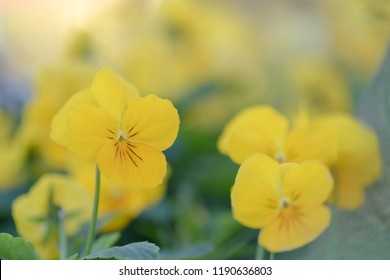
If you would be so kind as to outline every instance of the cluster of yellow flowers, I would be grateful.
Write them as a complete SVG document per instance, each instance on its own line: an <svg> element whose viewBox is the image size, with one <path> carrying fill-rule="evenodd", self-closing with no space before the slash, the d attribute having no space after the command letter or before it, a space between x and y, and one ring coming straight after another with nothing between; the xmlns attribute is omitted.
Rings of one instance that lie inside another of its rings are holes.
<svg viewBox="0 0 390 280"><path fill-rule="evenodd" d="M43 258L58 258L56 227L60 208L65 210L67 234L74 235L88 219L94 192L94 173L97 164L102 173L99 217L112 217L102 230L109 231L122 229L141 212L160 201L165 196L169 169L163 152L173 144L180 124L178 114L171 102L158 96L169 98L181 105L190 100L191 106L184 106L182 120L201 129L215 130L235 111L260 101L266 104L277 104L281 111L288 112L303 99L308 103L291 122L271 106L254 106L243 110L226 126L218 142L219 151L241 166L231 193L233 216L245 226L262 230L258 240L268 251L276 252L294 249L312 241L328 227L332 214L324 203L332 203L343 209L354 210L364 203L365 189L380 177L382 171L378 140L373 132L347 113L352 108L351 89L358 82L364 85L382 57L390 32L390 5L381 0L311 1L260 1L241 5L234 1L167 0L163 1L116 1L116 7L102 11L102 16L84 22L81 29L72 35L64 52L54 65L44 65L37 74L33 98L23 108L17 128L13 128L12 120L0 110L0 192L35 181L29 192L14 201L13 214L19 234L34 243ZM121 77L109 68L98 71L101 65L108 65L121 72ZM142 93L152 92L157 95L140 96L138 90ZM11 26L6 33L19 35ZM211 90L202 93L202 89L211 85ZM131 80L138 89L124 80ZM51 43L40 51L50 49Z"/></svg>
<svg viewBox="0 0 390 280"><path fill-rule="evenodd" d="M97 73L90 87L80 90L69 98L62 107L51 106L58 109L51 122L50 136L53 140L69 149L81 158L66 153L66 164L69 175L48 174L41 177L28 193L17 198L13 204L13 216L19 234L36 244L36 248L44 259L58 258L57 244L58 240L58 212L61 208L65 213L65 226L67 234L74 235L89 218L92 203L95 163L102 171L101 189L101 206L98 211L101 217L114 214L109 223L104 226L103 231L109 231L121 229L132 219L144 210L159 201L164 195L166 187L167 162L162 152L173 144L179 129L179 117L171 102L153 95L141 97L135 88L110 69L106 68ZM62 149L55 144L51 143L55 148Z"/></svg>
<svg viewBox="0 0 390 280"><path fill-rule="evenodd" d="M382 173L378 141L374 133L366 127L347 114L331 114L311 119L303 108L291 128L287 119L269 106L255 106L242 111L226 126L218 142L219 151L228 156L240 166L231 194L233 216L242 224L252 228L263 228L259 237L259 243L271 252L277 252L291 250L306 244L320 235L330 224L330 210L322 204L328 200L342 208L352 210L362 205L364 201L364 190L378 179Z"/></svg>

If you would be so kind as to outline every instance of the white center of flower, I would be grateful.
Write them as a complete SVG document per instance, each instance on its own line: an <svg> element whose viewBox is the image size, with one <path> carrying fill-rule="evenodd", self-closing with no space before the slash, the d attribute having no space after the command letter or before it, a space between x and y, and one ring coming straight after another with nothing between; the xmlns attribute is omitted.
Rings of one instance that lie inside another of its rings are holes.
<svg viewBox="0 0 390 280"><path fill-rule="evenodd" d="M280 202L279 208L281 209L286 208L290 205L290 201L286 198L282 198Z"/></svg>
<svg viewBox="0 0 390 280"><path fill-rule="evenodd" d="M123 131L121 130L120 130L118 135L118 139L116 140L123 141L121 140L126 140L127 138Z"/></svg>

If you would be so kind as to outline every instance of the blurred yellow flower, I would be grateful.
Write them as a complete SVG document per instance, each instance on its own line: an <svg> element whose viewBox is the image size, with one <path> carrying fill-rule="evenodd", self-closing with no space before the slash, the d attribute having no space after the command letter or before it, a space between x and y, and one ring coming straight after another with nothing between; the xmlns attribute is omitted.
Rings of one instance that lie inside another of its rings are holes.
<svg viewBox="0 0 390 280"><path fill-rule="evenodd" d="M323 1L319 2L319 8L326 12L328 19L328 23L329 27L332 31L332 39L331 52L340 62L346 66L348 71L359 75L366 82L368 82L385 54L390 36L390 5L389 1L377 0L348 0L344 1Z"/></svg>
<svg viewBox="0 0 390 280"><path fill-rule="evenodd" d="M88 220L91 210L92 200L86 191L80 186L78 182L68 176L56 174L46 174L41 177L31 188L27 194L22 195L15 199L12 206L12 215L16 225L17 230L20 235L34 244L42 259L54 259L58 258L57 242L58 242L58 210L61 209L65 214L65 228L67 236L71 236L77 233L81 226Z"/></svg>
<svg viewBox="0 0 390 280"><path fill-rule="evenodd" d="M2 157L0 164L0 185L6 187L16 186L22 183L30 176L35 179L48 170L58 169L63 168L67 160L68 151L63 147L53 142L49 137L51 119L69 97L82 88L88 85L92 80L94 72L92 66L77 62L68 61L61 63L43 66L38 73L36 84L35 94L22 111L21 121L12 136L10 135L6 142L0 144L0 150Z"/></svg>
<svg viewBox="0 0 390 280"><path fill-rule="evenodd" d="M162 151L170 147L173 143L177 135L179 126L179 119L177 111L169 100L162 99L154 95L148 95L144 97L140 97L136 89L125 81L110 69L106 68L97 73L90 88L81 91L70 98L64 106L55 116L52 121L50 137L56 142L67 147L73 152L89 161L97 163L101 171L109 180L121 185L133 187L155 187L161 183L166 173L166 160Z"/></svg>
<svg viewBox="0 0 390 280"><path fill-rule="evenodd" d="M1 125L0 134L0 190L5 190L13 187L18 185L24 178L23 174L18 173L22 169L23 161L26 151L17 144L20 144L13 141L12 132L13 128L11 115L6 112L0 109L0 127Z"/></svg>
<svg viewBox="0 0 390 280"><path fill-rule="evenodd" d="M256 229L262 229L258 239L259 244L271 252L279 252L292 250L307 244L319 236L329 226L331 215L330 210L323 204L329 196L333 186L332 177L327 168L317 161L310 161L299 164L291 163L281 164L265 155L257 153L251 156L243 162L238 172L235 183L231 192L232 210L235 219L245 226Z"/></svg>
<svg viewBox="0 0 390 280"><path fill-rule="evenodd" d="M304 57L299 57L287 65L287 75L288 75L286 83L290 90L297 98L297 100L304 100L307 104L307 109L313 114L317 114L338 111L349 111L351 106L350 101L348 85L346 80L337 68L329 63L319 59Z"/></svg>
<svg viewBox="0 0 390 280"><path fill-rule="evenodd" d="M327 165L333 164L336 154L336 149L335 142L331 134L325 131L321 131L311 132L305 124L298 125L289 130L289 124L287 119L271 107L267 106L255 106L243 110L234 117L226 126L218 142L218 148L221 153L226 154L235 162L239 164L243 162L249 156L257 152L263 153L281 162L295 162L299 163L308 160L318 160ZM327 146L322 144L327 142Z"/></svg>
<svg viewBox="0 0 390 280"><path fill-rule="evenodd" d="M126 226L142 212L158 203L164 196L166 192L167 175L163 182L163 183L154 188L130 188L116 184L110 181L102 174L100 183L101 183L98 214L101 219L102 218L109 215L110 221L102 229L103 232L108 231L113 231L122 229ZM67 170L76 178L92 197L94 195L95 187L94 172L95 174L95 165L76 156L71 156Z"/></svg>
<svg viewBox="0 0 390 280"><path fill-rule="evenodd" d="M342 208L353 210L361 206L364 201L364 192L365 188L371 185L381 177L382 171L382 163L378 140L374 132L346 114L333 114L319 118L312 123L313 130L327 131L333 135L337 142L338 150L337 158L332 170L335 180L335 188L333 193L331 199L335 204Z"/></svg>

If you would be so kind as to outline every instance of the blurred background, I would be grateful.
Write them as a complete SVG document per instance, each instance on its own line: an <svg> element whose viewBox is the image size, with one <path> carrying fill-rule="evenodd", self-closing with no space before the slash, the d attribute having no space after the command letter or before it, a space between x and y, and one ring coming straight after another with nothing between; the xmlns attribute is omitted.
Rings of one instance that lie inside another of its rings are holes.
<svg viewBox="0 0 390 280"><path fill-rule="evenodd" d="M123 231L118 244L146 240L156 243L160 247L162 258L250 259L254 257L258 232L245 228L233 220L230 207L230 192L238 167L217 150L216 143L226 122L241 109L253 104L270 104L287 116L293 117L303 99L313 116L333 112L348 112L372 125L383 144L388 136L388 119L390 61L384 62L390 34L390 0L284 0L266 1L244 0L108 0L102 1L0 0L0 231L17 235L11 211L12 200L29 189L44 173L57 172L74 175L67 152L52 142L49 137L51 118L71 95L89 85L97 70L108 65L137 87L142 95L153 93L171 100L178 109L181 121L179 136L166 155L171 168L164 192L135 209L106 208L107 212L127 217L113 228ZM386 202L390 196L385 177L368 191L366 203L354 212L338 210L340 226L332 234L334 249L331 256L325 253L330 233L328 231L313 243L293 252L278 254L278 258L307 259L337 258L362 259L390 258L390 207ZM386 169L388 157L383 147Z"/></svg>

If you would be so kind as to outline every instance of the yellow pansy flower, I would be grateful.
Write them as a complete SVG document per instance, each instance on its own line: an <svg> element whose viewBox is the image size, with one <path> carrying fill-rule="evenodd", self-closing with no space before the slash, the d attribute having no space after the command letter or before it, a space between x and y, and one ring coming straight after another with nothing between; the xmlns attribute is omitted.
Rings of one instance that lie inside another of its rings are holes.
<svg viewBox="0 0 390 280"><path fill-rule="evenodd" d="M337 142L338 150L337 158L332 170L335 180L335 189L330 199L341 208L353 210L361 206L364 201L364 190L380 178L382 173L382 163L378 140L374 132L346 114L333 114L316 119L312 124L313 130L327 131L333 135Z"/></svg>
<svg viewBox="0 0 390 280"><path fill-rule="evenodd" d="M27 194L24 194L15 199L12 205L12 214L17 230L20 235L34 244L42 259L54 259L58 258L57 244L58 240L57 224L54 223L58 218L58 210L61 209L65 214L65 231L68 236L74 235L88 219L91 211L92 200L86 191L81 187L79 183L70 177L64 175L54 174L46 174L41 177L31 188Z"/></svg>
<svg viewBox="0 0 390 280"><path fill-rule="evenodd" d="M162 99L154 95L148 95L144 97L140 97L136 89L125 81L111 69L105 68L97 73L90 88L85 89L72 96L52 120L50 137L56 142L65 146L70 150L85 159L98 164L101 171L108 179L118 184L134 187L154 187L161 183L166 173L166 160L162 151L170 147L173 143L177 135L179 126L179 119L177 111L169 100Z"/></svg>
<svg viewBox="0 0 390 280"><path fill-rule="evenodd" d="M269 106L253 106L242 111L235 116L226 126L218 142L218 147L221 153L226 154L235 162L239 164L243 162L247 157L257 152L263 153L281 162L302 162L308 160L318 160L327 165L333 164L336 154L335 142L330 133L323 131L311 132L306 124L300 124L289 130L289 122L285 117ZM327 146L322 144L327 142Z"/></svg>
<svg viewBox="0 0 390 280"><path fill-rule="evenodd" d="M329 226L331 214L329 209L323 205L332 190L333 184L332 177L327 168L317 161L310 161L300 164L290 163L280 164L273 159L263 154L257 153L246 159L241 165L231 192L232 209L235 220L248 227L261 230L258 241L264 248L271 252L281 252L295 249L309 243L319 236Z"/></svg>

